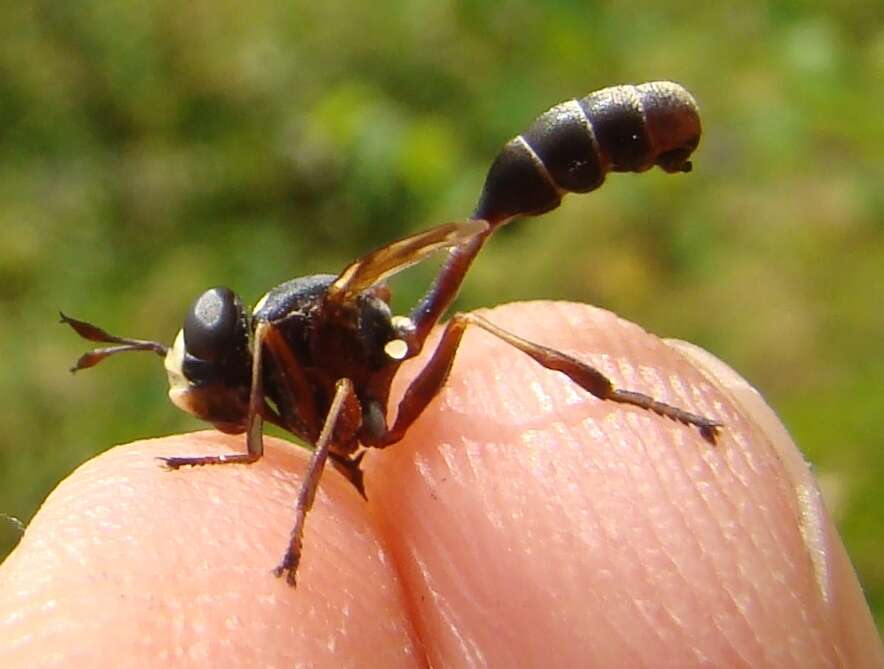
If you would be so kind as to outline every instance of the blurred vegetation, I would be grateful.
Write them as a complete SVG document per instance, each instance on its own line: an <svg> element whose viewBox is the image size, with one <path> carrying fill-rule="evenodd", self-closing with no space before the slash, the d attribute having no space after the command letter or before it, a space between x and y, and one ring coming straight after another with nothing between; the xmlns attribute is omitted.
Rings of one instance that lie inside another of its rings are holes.
<svg viewBox="0 0 884 669"><path fill-rule="evenodd" d="M763 391L814 464L879 622L884 621L884 439L884 311L881 307L884 276L884 9L876 3L846 0L834 10L813 2L676 3L614 2L596 10L577 0L482 2L232 2L228 0L138 3L38 1L0 4L0 356L0 511L28 520L51 488L85 459L117 442L202 427L167 404L164 374L153 356L131 356L72 379L66 371L85 344L55 322L59 307L117 332L168 341L192 298L209 285L231 285L252 302L271 286L295 275L338 270L355 256L387 240L470 213L487 165L501 144L551 104L614 83L668 78L687 84L702 104L705 134L690 177L614 175L597 194L570 197L558 212L508 227L482 253L459 304L466 309L515 299L562 298L603 305L657 333L696 341L729 362ZM397 289L403 303L416 298L431 275L425 267ZM0 521L0 556L13 547L19 530Z"/></svg>

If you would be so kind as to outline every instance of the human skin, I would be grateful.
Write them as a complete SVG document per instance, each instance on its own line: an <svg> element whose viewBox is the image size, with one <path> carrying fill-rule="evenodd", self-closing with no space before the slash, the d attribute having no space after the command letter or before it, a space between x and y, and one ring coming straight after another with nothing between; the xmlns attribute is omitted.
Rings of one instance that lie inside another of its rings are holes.
<svg viewBox="0 0 884 669"><path fill-rule="evenodd" d="M485 314L498 325L597 365L618 384L719 419L724 423L715 446L702 439L697 430L633 407L601 401L484 332L469 329L446 387L399 444L365 457L367 503L335 470L327 469L307 525L296 590L270 573L281 557L293 519L293 503L309 452L277 439L265 438L266 455L257 464L166 471L156 457L242 451L245 438L206 432L138 442L109 450L78 469L52 493L0 571L0 666L5 668L166 666L443 667L883 667L884 653L851 566L806 465L777 418L748 384L720 362L686 344L662 341L602 310L560 302L504 306ZM405 377L420 366L418 360L402 371Z"/></svg>

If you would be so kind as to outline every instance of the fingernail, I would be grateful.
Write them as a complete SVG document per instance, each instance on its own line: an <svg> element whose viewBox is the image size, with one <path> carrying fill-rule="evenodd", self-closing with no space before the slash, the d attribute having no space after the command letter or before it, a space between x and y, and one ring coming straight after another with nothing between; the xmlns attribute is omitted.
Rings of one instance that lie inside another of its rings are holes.
<svg viewBox="0 0 884 669"><path fill-rule="evenodd" d="M666 340L667 344L687 357L718 386L731 397L749 419L753 421L768 437L770 442L783 466L796 498L799 515L799 529L813 567L816 583L824 605L831 606L833 599L833 572L831 559L834 543L839 541L828 515L820 489L807 462L782 423L757 390L725 363L701 348L680 340Z"/></svg>

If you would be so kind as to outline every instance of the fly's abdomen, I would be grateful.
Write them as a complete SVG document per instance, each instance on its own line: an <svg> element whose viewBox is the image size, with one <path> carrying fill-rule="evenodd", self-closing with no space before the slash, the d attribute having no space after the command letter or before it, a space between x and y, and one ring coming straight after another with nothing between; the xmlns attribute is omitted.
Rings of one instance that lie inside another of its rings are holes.
<svg viewBox="0 0 884 669"><path fill-rule="evenodd" d="M496 225L514 217L537 215L556 208L565 194L589 192L601 186L608 171L641 172L657 165L667 172L685 172L691 169L690 156L699 143L701 128L697 105L691 94L681 86L672 82L661 81L642 84L609 87L553 107L536 119L529 129L506 144L490 168L475 216Z"/></svg>

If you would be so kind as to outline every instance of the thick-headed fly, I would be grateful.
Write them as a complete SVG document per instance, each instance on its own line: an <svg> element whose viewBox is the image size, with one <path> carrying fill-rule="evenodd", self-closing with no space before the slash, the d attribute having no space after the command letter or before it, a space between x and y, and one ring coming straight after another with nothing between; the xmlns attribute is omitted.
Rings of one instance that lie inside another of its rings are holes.
<svg viewBox="0 0 884 669"><path fill-rule="evenodd" d="M162 458L168 467L253 463L263 455L262 426L265 420L282 427L314 448L296 504L294 525L284 557L273 572L295 585L305 518L311 507L326 460L330 458L364 495L360 462L367 448L385 448L399 441L444 385L466 327L473 324L519 349L550 370L561 372L599 399L635 405L698 429L707 440L714 441L720 422L615 386L606 376L586 363L513 334L472 313L456 313L445 327L435 351L404 393L391 426L386 419L390 386L402 362L419 354L429 333L453 301L472 261L493 231L516 217L537 215L555 208L567 192L588 192L600 186L608 172L642 172L656 165L671 173L691 171L690 156L698 144L701 130L696 102L684 88L669 81L611 87L556 106L539 117L528 130L506 144L490 168L475 213L468 221L445 224L381 247L350 264L338 275L316 275L290 280L267 293L249 314L239 297L229 288L210 288L195 300L171 348L157 342L116 337L93 325L61 315L82 338L113 345L84 354L73 371L93 366L115 353L147 350L164 356L172 403L227 433L246 433L246 452L212 456ZM407 317L392 315L385 280L442 248L449 254L432 286Z"/></svg>

